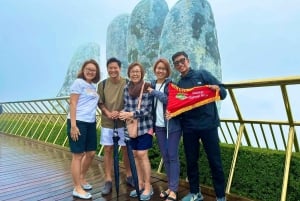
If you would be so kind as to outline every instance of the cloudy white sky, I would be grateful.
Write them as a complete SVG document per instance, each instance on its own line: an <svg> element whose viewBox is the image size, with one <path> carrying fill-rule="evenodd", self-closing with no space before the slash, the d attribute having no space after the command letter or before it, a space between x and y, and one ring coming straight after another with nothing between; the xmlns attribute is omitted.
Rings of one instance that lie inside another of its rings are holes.
<svg viewBox="0 0 300 201"><path fill-rule="evenodd" d="M75 50L80 46L89 42L97 42L101 47L101 66L105 66L105 53L106 29L110 21L119 14L131 12L139 0L111 0L107 1L97 0L42 0L0 0L0 102L49 98L55 97L60 88ZM281 76L300 75L300 59L299 52L300 42L299 38L300 32L300 1L294 0L245 0L241 1L233 0L209 0L214 14L217 30L224 82L228 82ZM176 0L166 0L170 8L175 4Z"/></svg>

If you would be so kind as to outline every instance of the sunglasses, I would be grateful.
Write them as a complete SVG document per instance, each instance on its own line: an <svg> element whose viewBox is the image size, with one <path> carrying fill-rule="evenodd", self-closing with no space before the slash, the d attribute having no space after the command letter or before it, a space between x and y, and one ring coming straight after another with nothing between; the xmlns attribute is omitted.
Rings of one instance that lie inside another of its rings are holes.
<svg viewBox="0 0 300 201"><path fill-rule="evenodd" d="M181 59L173 62L173 63L175 67L179 66L179 64L184 64L186 60L186 58L181 58Z"/></svg>

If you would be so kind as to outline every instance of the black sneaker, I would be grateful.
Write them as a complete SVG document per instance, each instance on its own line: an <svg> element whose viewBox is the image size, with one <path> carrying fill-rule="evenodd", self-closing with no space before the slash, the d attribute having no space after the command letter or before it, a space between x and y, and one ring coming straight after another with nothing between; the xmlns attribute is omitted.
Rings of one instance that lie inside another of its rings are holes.
<svg viewBox="0 0 300 201"><path fill-rule="evenodd" d="M105 195L109 194L112 190L112 182L110 181L106 181L104 185L100 190L103 195Z"/></svg>
<svg viewBox="0 0 300 201"><path fill-rule="evenodd" d="M130 176L126 178L126 184L132 187L135 187L133 178L134 177Z"/></svg>

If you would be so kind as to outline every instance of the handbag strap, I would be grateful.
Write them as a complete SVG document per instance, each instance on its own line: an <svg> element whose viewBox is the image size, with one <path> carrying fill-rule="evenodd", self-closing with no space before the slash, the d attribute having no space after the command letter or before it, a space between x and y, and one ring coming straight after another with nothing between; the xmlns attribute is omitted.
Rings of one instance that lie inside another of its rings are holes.
<svg viewBox="0 0 300 201"><path fill-rule="evenodd" d="M144 91L144 86L145 82L144 81L140 92L140 93L138 101L138 104L137 108L139 111L141 103L142 99L143 89Z"/></svg>

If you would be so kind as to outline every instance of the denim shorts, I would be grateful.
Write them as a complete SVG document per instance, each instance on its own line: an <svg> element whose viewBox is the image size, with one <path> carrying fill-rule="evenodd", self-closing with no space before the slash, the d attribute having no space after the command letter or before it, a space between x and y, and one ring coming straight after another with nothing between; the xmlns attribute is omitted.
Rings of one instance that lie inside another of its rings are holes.
<svg viewBox="0 0 300 201"><path fill-rule="evenodd" d="M146 134L139 136L136 138L130 138L131 140L130 139L130 144L133 150L147 150L151 148L152 148L153 136L150 134L146 133Z"/></svg>
<svg viewBox="0 0 300 201"><path fill-rule="evenodd" d="M70 119L68 119L67 122L67 133L69 141L70 151L73 153L81 153L89 151L96 151L97 147L97 141L96 126L96 122L91 123L87 122L80 121L76 120L76 124L79 130L80 134L78 140L79 141L73 141L70 135L71 123Z"/></svg>

